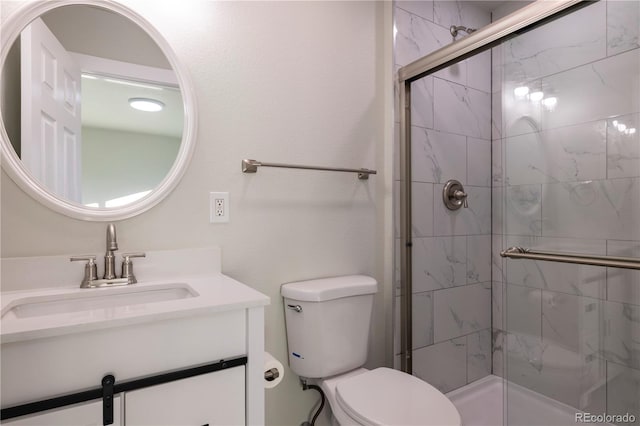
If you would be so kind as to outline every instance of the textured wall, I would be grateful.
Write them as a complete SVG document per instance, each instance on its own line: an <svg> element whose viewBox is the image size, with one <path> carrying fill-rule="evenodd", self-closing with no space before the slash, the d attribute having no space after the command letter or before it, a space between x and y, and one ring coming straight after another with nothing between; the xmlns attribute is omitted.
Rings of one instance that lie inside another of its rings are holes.
<svg viewBox="0 0 640 426"><path fill-rule="evenodd" d="M143 215L116 223L122 251L170 249L216 245L223 249L223 272L269 295L272 304L266 309L266 349L286 363L286 343L280 285L285 282L334 275L358 273L370 274L379 279L369 365L391 364L390 316L391 296L391 106L391 16L389 6L379 2L283 2L143 1L123 0L160 30L190 73L195 85L199 118L195 155L181 183L163 202ZM47 210L27 196L3 172L1 183L1 241L2 257L103 252L105 224L77 221ZM300 425L318 396L302 392L294 375L289 370L282 385L266 393L268 425ZM272 169L265 169L254 175L241 174L240 161L245 157L268 161L338 166L378 168L379 174L364 182L350 174ZM209 224L209 191L230 191L231 223L224 225ZM22 2L2 2L2 20Z"/></svg>

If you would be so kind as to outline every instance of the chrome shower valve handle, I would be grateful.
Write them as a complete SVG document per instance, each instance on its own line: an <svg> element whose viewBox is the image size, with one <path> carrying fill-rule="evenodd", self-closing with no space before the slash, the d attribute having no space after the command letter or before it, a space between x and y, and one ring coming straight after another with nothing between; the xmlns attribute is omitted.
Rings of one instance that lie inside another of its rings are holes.
<svg viewBox="0 0 640 426"><path fill-rule="evenodd" d="M450 210L457 210L461 208L461 207L468 208L468 194L464 190L463 185L458 181L453 179L446 182L443 189L443 201L446 207Z"/></svg>
<svg viewBox="0 0 640 426"><path fill-rule="evenodd" d="M468 208L468 194L463 191L459 190L458 190L454 192L453 196L456 200L461 201L463 202L463 206L464 208Z"/></svg>

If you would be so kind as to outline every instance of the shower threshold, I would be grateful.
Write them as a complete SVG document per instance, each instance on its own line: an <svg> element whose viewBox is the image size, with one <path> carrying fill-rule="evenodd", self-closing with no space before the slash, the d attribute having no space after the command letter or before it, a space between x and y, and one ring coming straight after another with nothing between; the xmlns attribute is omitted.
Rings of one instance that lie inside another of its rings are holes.
<svg viewBox="0 0 640 426"><path fill-rule="evenodd" d="M504 399L503 378L494 375L490 375L484 378L448 393L447 395L460 412L463 426L566 426L579 424L576 420L576 409L572 407L513 383L508 383L508 414L504 409ZM589 423L593 425L612 426L607 423Z"/></svg>

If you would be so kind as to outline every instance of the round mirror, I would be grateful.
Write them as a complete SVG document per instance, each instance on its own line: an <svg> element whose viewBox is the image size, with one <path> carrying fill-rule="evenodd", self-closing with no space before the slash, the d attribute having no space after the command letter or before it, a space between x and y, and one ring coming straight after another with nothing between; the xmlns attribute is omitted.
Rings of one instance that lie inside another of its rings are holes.
<svg viewBox="0 0 640 426"><path fill-rule="evenodd" d="M87 220L118 220L140 214L157 204L175 187L185 171L193 150L196 123L194 94L188 76L165 40L145 19L126 7L107 0L86 0L62 2L37 2L24 6L11 15L3 25L2 37L0 95L2 167L25 192L52 209L71 217Z"/></svg>

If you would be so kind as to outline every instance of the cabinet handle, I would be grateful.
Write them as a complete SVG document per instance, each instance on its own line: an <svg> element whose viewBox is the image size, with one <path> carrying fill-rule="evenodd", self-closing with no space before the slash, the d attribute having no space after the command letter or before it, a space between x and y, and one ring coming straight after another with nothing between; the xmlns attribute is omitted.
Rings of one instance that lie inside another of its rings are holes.
<svg viewBox="0 0 640 426"><path fill-rule="evenodd" d="M102 378L103 394L103 425L109 425L113 424L114 413L113 404L114 387L115 377L112 375L108 375Z"/></svg>

